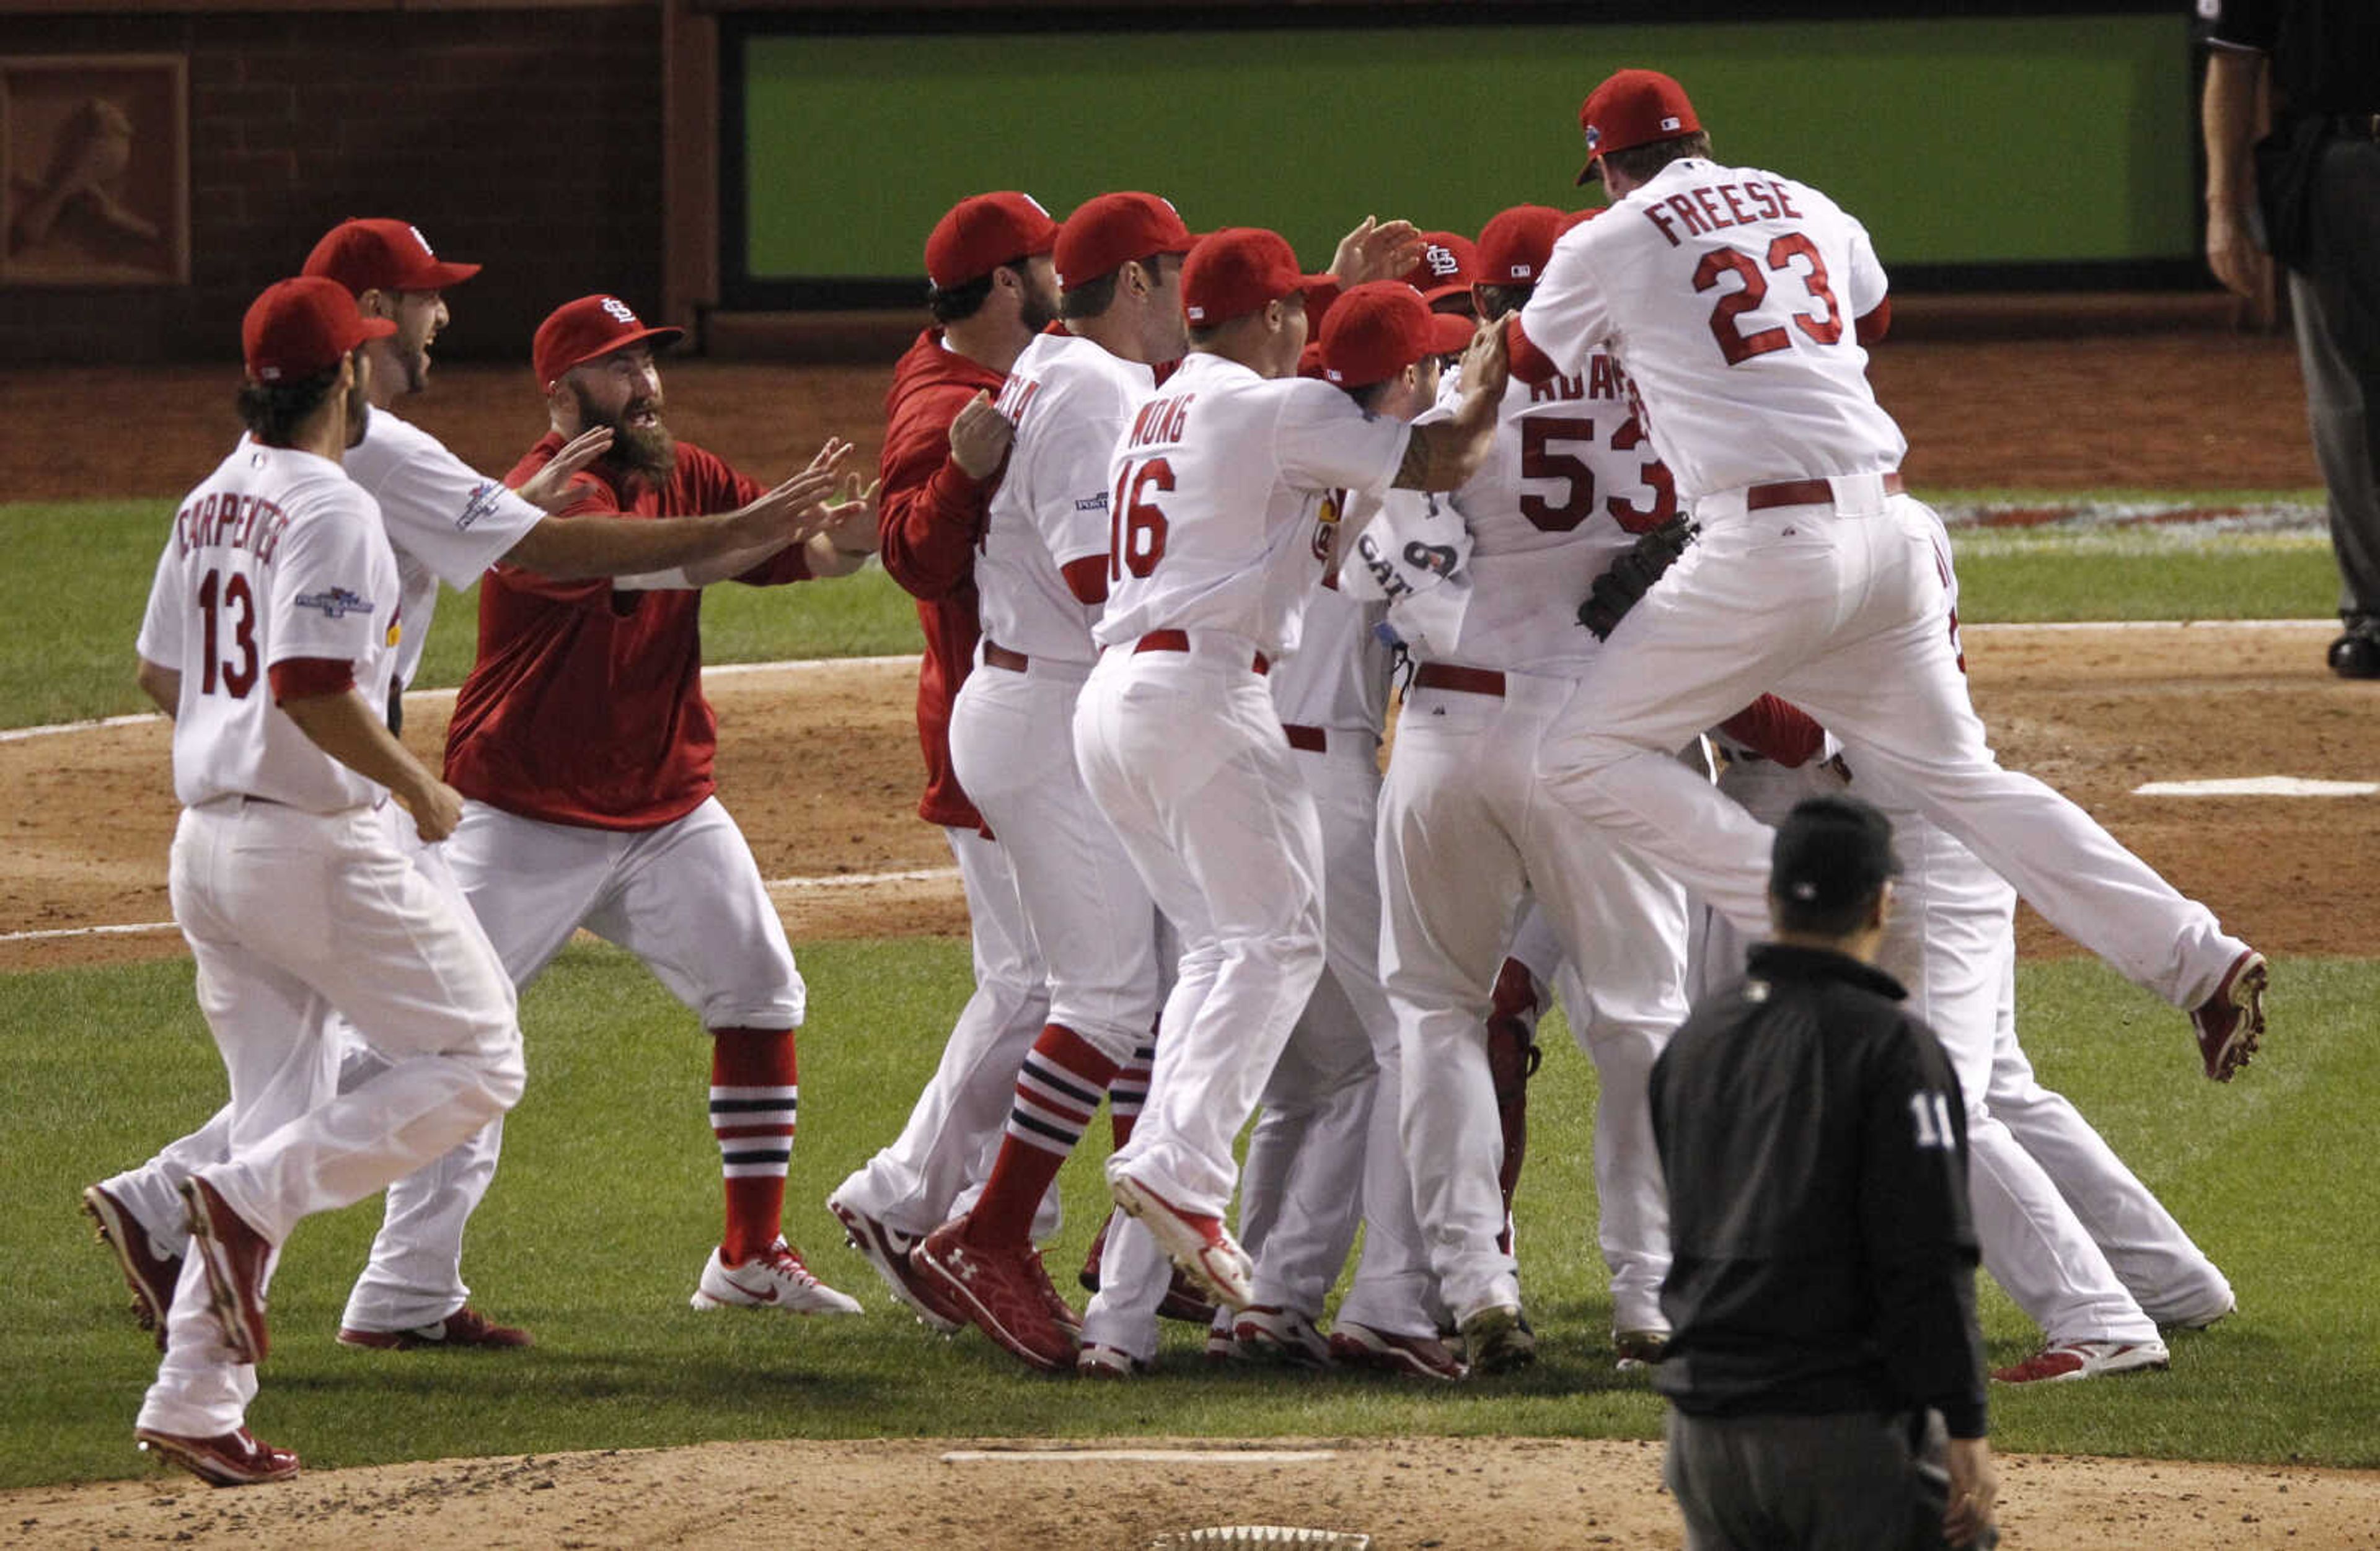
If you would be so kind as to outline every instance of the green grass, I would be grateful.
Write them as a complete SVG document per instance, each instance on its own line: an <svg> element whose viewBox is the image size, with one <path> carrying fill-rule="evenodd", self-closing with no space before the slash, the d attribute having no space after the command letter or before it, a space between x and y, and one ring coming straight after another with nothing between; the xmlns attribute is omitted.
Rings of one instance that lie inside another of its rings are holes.
<svg viewBox="0 0 2380 1551"><path fill-rule="evenodd" d="M1957 539L1965 621L2328 617L2336 606L2337 573L2321 535L2195 535L2151 528L2079 533L1962 530ZM158 501L0 504L0 533L8 543L20 606L9 652L0 659L0 726L18 726L148 709L131 682L132 644L172 507ZM705 600L706 656L715 662L912 652L919 646L913 604L879 568L844 581L784 588L713 588ZM2217 506L2307 499L2307 491L2051 492L1926 491L1944 503L2023 504L2152 499ZM469 667L475 646L476 597L443 597L418 684L426 686L457 684Z"/></svg>
<svg viewBox="0 0 2380 1551"><path fill-rule="evenodd" d="M814 1012L803 1038L804 1118L788 1198L788 1225L820 1274L869 1305L863 1320L827 1322L688 1311L685 1301L717 1228L719 1183L702 1103L708 1060L695 1024L631 959L607 949L573 949L524 1000L532 1086L510 1121L504 1169L472 1230L467 1272L484 1307L533 1327L540 1344L522 1353L366 1354L329 1339L378 1215L376 1202L309 1221L293 1241L273 1289L274 1348L252 1416L261 1434L301 1447L311 1465L780 1436L1439 1434L1656 1436L1661 1410L1647 1389L1609 1371L1607 1279L1595 1254L1586 1134L1592 1069L1559 1035L1534 1091L1531 1158L1519 1208L1524 1278L1546 1358L1524 1377L1439 1390L1357 1378L1205 1373L1188 1330L1169 1327L1166 1375L1127 1386L1035 1378L976 1335L943 1342L896 1312L820 1206L845 1172L894 1133L968 985L964 944L914 939L803 947ZM2278 965L2269 1053L2232 1087L2204 1084L2180 1020L2092 963L2029 966L2021 977L2027 1043L2046 1080L2070 1095L2234 1278L2243 1312L2212 1332L2178 1339L2172 1373L1996 1396L1996 1441L2006 1449L2380 1465L2380 1223L2368 1209L2380 1171L2362 1140L2380 1102L2380 1057L2366 1036L2380 965L2309 960ZM155 1353L125 1316L115 1272L74 1210L75 1191L200 1121L223 1092L221 1070L191 1000L191 966L177 963L0 976L0 1101L13 1120L0 1175L16 1293L0 1332L0 1487L140 1473L128 1430ZM1100 1146L1087 1144L1062 1177L1070 1219L1050 1259L1065 1278L1093 1230ZM1995 1290L1983 1306L1994 1362L2023 1356L2034 1334Z"/></svg>
<svg viewBox="0 0 2380 1551"><path fill-rule="evenodd" d="M20 611L0 665L0 726L23 726L150 709L132 682L133 648L157 559L170 526L173 505L164 501L0 503L0 531L10 549ZM703 610L707 657L720 662L903 653L919 649L914 604L879 567L852 577L787 588L724 586L708 589ZM476 647L477 592L443 595L417 683L423 687L457 685L471 665Z"/></svg>

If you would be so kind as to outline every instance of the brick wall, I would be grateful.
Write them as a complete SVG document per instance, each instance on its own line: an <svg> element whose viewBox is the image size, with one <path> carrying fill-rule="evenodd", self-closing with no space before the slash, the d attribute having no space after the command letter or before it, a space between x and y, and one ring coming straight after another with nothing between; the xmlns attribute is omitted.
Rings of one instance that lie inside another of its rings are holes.
<svg viewBox="0 0 2380 1551"><path fill-rule="evenodd" d="M531 331L552 306L589 290L615 291L641 309L659 312L662 273L662 81L659 7L616 6L586 9L7 17L8 54L187 53L190 62L191 285L186 287L0 290L0 363L212 359L236 352L240 311L261 286L298 269L316 236L346 215L400 216L415 221L443 257L485 263L487 269L454 294L455 317L440 347L447 357L527 360Z"/></svg>

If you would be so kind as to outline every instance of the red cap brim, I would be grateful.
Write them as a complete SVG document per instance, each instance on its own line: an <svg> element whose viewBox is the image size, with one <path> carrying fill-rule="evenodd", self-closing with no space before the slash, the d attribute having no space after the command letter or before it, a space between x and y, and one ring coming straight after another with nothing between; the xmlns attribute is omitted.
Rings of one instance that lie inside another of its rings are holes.
<svg viewBox="0 0 2380 1551"><path fill-rule="evenodd" d="M1585 186L1600 180L1601 175L1599 168L1600 157L1597 156L1590 159L1575 178L1575 186Z"/></svg>
<svg viewBox="0 0 2380 1551"><path fill-rule="evenodd" d="M1454 355L1467 350L1475 333L1475 323L1458 315L1446 313L1431 313L1431 354L1439 355Z"/></svg>
<svg viewBox="0 0 2380 1551"><path fill-rule="evenodd" d="M410 291L442 290L476 275L483 267L480 264L437 261L406 276L400 289Z"/></svg>
<svg viewBox="0 0 2380 1551"><path fill-rule="evenodd" d="M562 365L553 374L547 385L549 389L571 370L641 343L666 345L681 339L686 332L681 327L664 326L647 327L607 341L599 348L578 357Z"/></svg>

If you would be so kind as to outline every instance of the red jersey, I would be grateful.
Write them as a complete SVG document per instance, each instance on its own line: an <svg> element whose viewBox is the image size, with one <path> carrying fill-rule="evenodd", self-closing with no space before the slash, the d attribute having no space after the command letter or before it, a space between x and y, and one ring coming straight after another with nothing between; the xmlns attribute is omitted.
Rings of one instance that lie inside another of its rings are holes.
<svg viewBox="0 0 2380 1551"><path fill-rule="evenodd" d="M616 590L609 578L560 582L501 563L482 577L477 660L458 693L446 746L445 779L466 795L513 814L550 822L612 830L647 830L682 818L712 794L717 720L700 689L699 590ZM679 442L675 470L658 490L601 462L574 479L577 502L554 516L613 515L660 519L726 512L748 504L767 491L706 451ZM780 585L809 576L797 544L735 579L751 585ZM515 488L550 460L565 439L549 432L506 477Z"/></svg>
<svg viewBox="0 0 2380 1551"><path fill-rule="evenodd" d="M979 633L972 564L992 484L972 479L949 458L948 428L978 391L1000 392L1006 376L946 347L940 329L925 330L897 364L885 406L888 422L880 467L879 512L881 559L889 574L915 597L925 640L916 717L929 780L917 811L926 821L943 827L981 828L981 819L958 784L949 755L948 732L952 703L969 670Z"/></svg>

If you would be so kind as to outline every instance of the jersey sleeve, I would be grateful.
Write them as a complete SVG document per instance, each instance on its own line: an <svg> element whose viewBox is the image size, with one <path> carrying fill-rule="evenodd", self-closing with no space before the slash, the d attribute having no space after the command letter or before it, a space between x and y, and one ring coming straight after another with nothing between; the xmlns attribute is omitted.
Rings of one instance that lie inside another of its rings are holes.
<svg viewBox="0 0 2380 1551"><path fill-rule="evenodd" d="M949 599L971 579L975 547L985 515L992 482L974 480L950 458L948 429L975 391L955 387L916 394L888 429L880 467L879 517L880 552L885 568L906 591L922 600Z"/></svg>
<svg viewBox="0 0 2380 1551"><path fill-rule="evenodd" d="M1579 376L1594 348L1607 342L1615 327L1595 273L1588 239L1596 224L1585 224L1573 228L1556 243L1543 277L1516 317L1518 330L1562 375Z"/></svg>
<svg viewBox="0 0 2380 1551"><path fill-rule="evenodd" d="M1109 552L1111 542L1109 478L1117 446L1128 423L1130 405L1118 384L1102 382L1051 423L1056 428L1033 471L1032 519L1054 563L1062 568L1075 561Z"/></svg>
<svg viewBox="0 0 2380 1551"><path fill-rule="evenodd" d="M507 585L516 591L582 608L624 612L632 610L638 592L619 589L610 576L561 580L515 564L504 563L498 568ZM577 475L566 489L571 500L550 515L553 521L567 521L589 516L624 517L611 491L590 475ZM535 471L534 466L517 467L510 478L523 480Z"/></svg>
<svg viewBox="0 0 2380 1551"><path fill-rule="evenodd" d="M351 478L377 502L393 544L406 551L451 587L466 589L545 517L545 514L495 479L473 470L435 438L382 411L374 411L369 435L345 460Z"/></svg>
<svg viewBox="0 0 2380 1551"><path fill-rule="evenodd" d="M1850 273L1844 278L1844 300L1852 320L1865 319L1885 303L1888 291L1888 281L1876 252L1870 234L1862 223L1846 213L1842 216L1850 229L1852 263Z"/></svg>
<svg viewBox="0 0 2380 1551"><path fill-rule="evenodd" d="M300 659L365 662L377 638L390 629L398 609L395 566L384 559L385 543L370 497L345 480L310 492L305 520L292 523L282 539L273 565L272 597L261 603L267 639L265 665Z"/></svg>
<svg viewBox="0 0 2380 1551"><path fill-rule="evenodd" d="M1316 380L1295 379L1283 382L1274 424L1274 451L1284 479L1293 487L1378 493L1391 486L1413 431L1407 422L1365 411L1345 392Z"/></svg>
<svg viewBox="0 0 2380 1551"><path fill-rule="evenodd" d="M181 567L176 563L177 541L170 539L160 555L135 647L140 658L164 668L179 672L183 665Z"/></svg>

